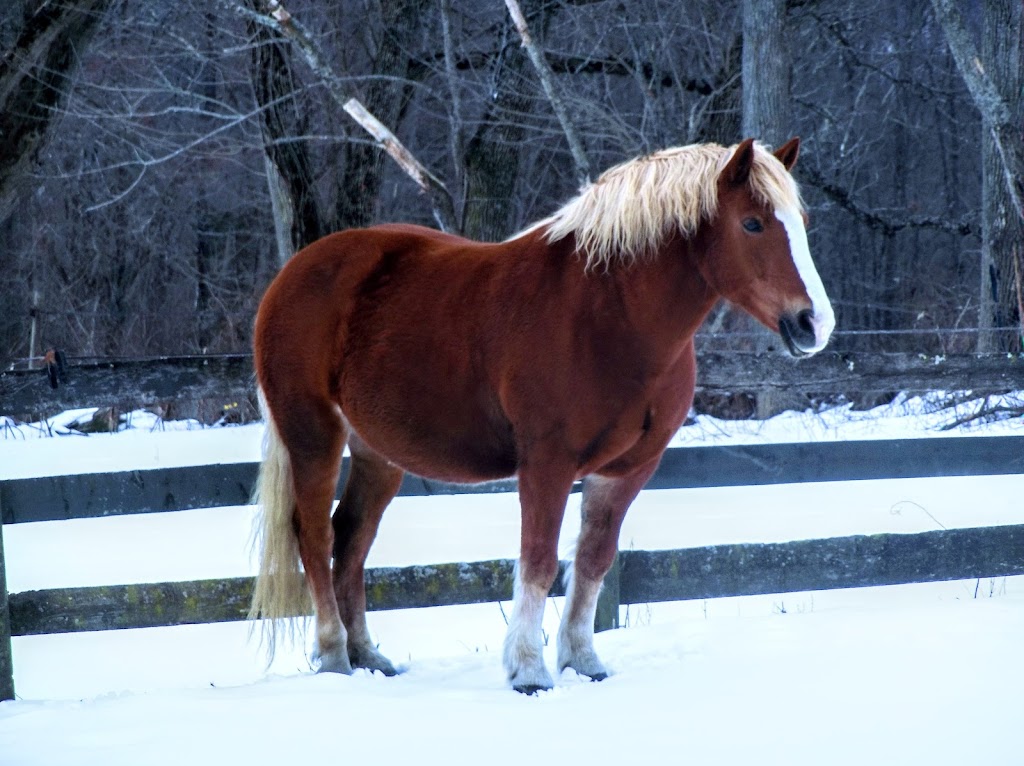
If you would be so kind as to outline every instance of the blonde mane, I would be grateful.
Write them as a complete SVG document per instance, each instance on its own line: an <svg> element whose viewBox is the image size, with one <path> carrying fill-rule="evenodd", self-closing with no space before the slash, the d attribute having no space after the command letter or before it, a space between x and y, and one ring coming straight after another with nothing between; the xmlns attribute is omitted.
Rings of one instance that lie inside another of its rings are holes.
<svg viewBox="0 0 1024 766"><path fill-rule="evenodd" d="M575 234L578 252L586 255L586 269L606 269L618 261L627 262L656 253L667 237L677 230L688 236L694 233L702 221L712 218L717 210L717 179L736 148L707 143L670 148L614 166L581 190L579 194L551 216L530 227L529 232L546 227L546 238L549 244ZM755 158L750 177L751 188L756 197L775 208L802 209L798 187L784 166L762 144L755 144Z"/></svg>

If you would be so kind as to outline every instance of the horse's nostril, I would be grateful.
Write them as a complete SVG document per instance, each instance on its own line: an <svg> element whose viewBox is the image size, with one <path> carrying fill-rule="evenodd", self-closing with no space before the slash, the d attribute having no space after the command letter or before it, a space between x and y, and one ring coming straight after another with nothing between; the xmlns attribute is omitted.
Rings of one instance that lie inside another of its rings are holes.
<svg viewBox="0 0 1024 766"><path fill-rule="evenodd" d="M815 337L815 328L813 320L814 316L813 311L809 310L803 310L798 313L797 318L797 324L800 332L807 335L814 340Z"/></svg>
<svg viewBox="0 0 1024 766"><path fill-rule="evenodd" d="M817 344L817 334L814 319L814 313L810 310L803 310L794 314L783 315L779 322L779 330L791 354L795 356L802 356L811 353Z"/></svg>

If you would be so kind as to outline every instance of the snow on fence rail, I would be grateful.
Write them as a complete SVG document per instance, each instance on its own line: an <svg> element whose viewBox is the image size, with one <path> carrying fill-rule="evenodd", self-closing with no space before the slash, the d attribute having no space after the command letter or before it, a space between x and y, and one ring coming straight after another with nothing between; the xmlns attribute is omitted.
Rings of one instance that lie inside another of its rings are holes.
<svg viewBox="0 0 1024 766"><path fill-rule="evenodd" d="M878 534L776 543L733 544L664 551L622 551L607 580L599 613L600 628L616 626L619 604L627 604L1024 574L1024 524L902 534ZM1024 437L1005 436L669 449L648 488L657 489L915 477L1024 474ZM0 530L0 699L14 697L10 636L161 626L240 620L246 617L253 580L247 577L164 583L67 588L6 594ZM237 464L0 481L0 516L3 524L233 505L247 502L257 464ZM370 569L366 572L368 607L374 610L491 602L511 598L514 561L503 560ZM466 487L407 477L400 494L417 495L514 490L514 481ZM563 595L560 576L551 595Z"/></svg>

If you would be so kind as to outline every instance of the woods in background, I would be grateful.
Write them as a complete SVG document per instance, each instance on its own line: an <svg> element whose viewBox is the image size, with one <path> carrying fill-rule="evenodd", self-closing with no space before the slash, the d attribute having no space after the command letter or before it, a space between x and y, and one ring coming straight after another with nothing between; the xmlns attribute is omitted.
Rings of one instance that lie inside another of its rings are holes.
<svg viewBox="0 0 1024 766"><path fill-rule="evenodd" d="M521 0L527 24L554 78L548 95L501 0L294 0L276 13L262 0L150 3L139 0L14 0L0 8L0 359L5 363L57 345L74 357L245 351L259 295L285 257L312 240L338 228L398 220L437 225L431 200L341 107L339 93L359 99L437 179L451 199L453 226L469 237L497 241L552 211L576 191L579 166L551 100L561 100L594 175L612 163L663 147L699 141L733 143L750 133L775 146L794 134L804 141L797 173L810 214L811 248L837 308L839 349L943 352L1021 349L1021 219L1014 202L1014 162L1023 144L1021 4L1013 0L887 2L882 0L720 0L624 2L584 0ZM711 320L701 342L710 348L755 348L760 341L724 307ZM280 25L283 12L301 26L321 56L319 69ZM965 61L983 74L991 92L976 89L960 66Z"/></svg>

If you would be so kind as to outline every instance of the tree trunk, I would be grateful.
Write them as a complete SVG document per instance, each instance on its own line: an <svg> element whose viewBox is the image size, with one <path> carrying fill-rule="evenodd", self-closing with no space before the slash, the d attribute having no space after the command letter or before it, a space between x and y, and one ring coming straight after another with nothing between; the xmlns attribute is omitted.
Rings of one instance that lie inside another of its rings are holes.
<svg viewBox="0 0 1024 766"><path fill-rule="evenodd" d="M0 221L6 220L14 211L30 180L31 172L47 139L52 125L57 118L82 54L111 4L111 0L78 0L77 2L45 3L26 19L12 50L0 60L0 141L4 142L0 156Z"/></svg>
<svg viewBox="0 0 1024 766"><path fill-rule="evenodd" d="M539 46L535 42L530 32L528 23L517 0L505 0L508 9L543 88L545 94L557 118L568 143L577 173L577 179L582 186L590 180L590 162L577 130L567 111L564 99L555 90L553 73Z"/></svg>
<svg viewBox="0 0 1024 766"><path fill-rule="evenodd" d="M993 81L986 68L989 63L981 60L953 0L932 0L932 6L944 31L952 55L976 106L989 130L1000 155L1003 179L1018 217L1024 220L1024 151L1019 120L1019 104L1021 96L1019 90L1010 96L1018 103L1017 111L1012 110L999 88L1000 84ZM1007 34L1016 34L1018 50L1021 32L1021 8L1012 9L1006 0L1009 29L1005 30ZM993 14L993 18L999 18L998 12L990 10L1001 5L1000 0L986 0L986 15Z"/></svg>
<svg viewBox="0 0 1024 766"><path fill-rule="evenodd" d="M467 147L465 160L466 194L463 228L465 236L483 241L500 241L513 233L515 210L513 199L519 175L520 156L526 133L519 115L531 113L534 98L521 88L522 81L529 80L529 62L524 48L520 46L514 29L506 22L501 54L494 59L492 76L494 98L489 100L487 109ZM538 20L534 13L538 4L532 0L527 2L525 11L535 29L541 33L546 27L546 15Z"/></svg>
<svg viewBox="0 0 1024 766"><path fill-rule="evenodd" d="M465 157L466 193L463 233L468 237L482 241L500 241L512 234L515 209L513 198L519 174L520 150L525 134L524 126L506 117L521 108L528 109L531 100L520 92L514 92L506 87L500 90L468 144ZM509 53L509 58L518 60L514 63L510 61L504 66L521 73L526 58L517 51Z"/></svg>
<svg viewBox="0 0 1024 766"><path fill-rule="evenodd" d="M780 146L789 136L790 60L788 54L786 31L786 0L743 0L742 103L742 133L744 138L752 137L772 146ZM794 405L784 392L763 392L758 395L756 416L761 419L768 418ZM754 350L759 353L776 353L777 342L773 334L766 331L752 319L747 319L746 324L755 331Z"/></svg>
<svg viewBox="0 0 1024 766"><path fill-rule="evenodd" d="M273 213L279 264L283 265L293 253L327 233L314 185L314 175L306 142L297 138L306 132L295 103L295 75L292 68L290 47L276 31L255 23L250 25L255 36L252 57L252 77L257 102L262 109L260 122L264 141L268 185Z"/></svg>
<svg viewBox="0 0 1024 766"><path fill-rule="evenodd" d="M786 18L786 0L743 0L742 105L742 138L752 137L772 146L779 146L789 138L790 90L791 65L787 47Z"/></svg>
<svg viewBox="0 0 1024 766"><path fill-rule="evenodd" d="M1024 256L1021 245L1024 240L1024 225L1014 209L1012 198L1004 177L1003 162L991 123L983 114L981 143L983 170L982 193L982 241L978 352L1021 351L1021 260ZM1024 84L1024 63L1022 59L1022 6L1019 0L985 0L980 61L1009 109L1011 123L1017 126L1015 141L1021 143L1021 127L1024 123L1024 98L1020 95Z"/></svg>

